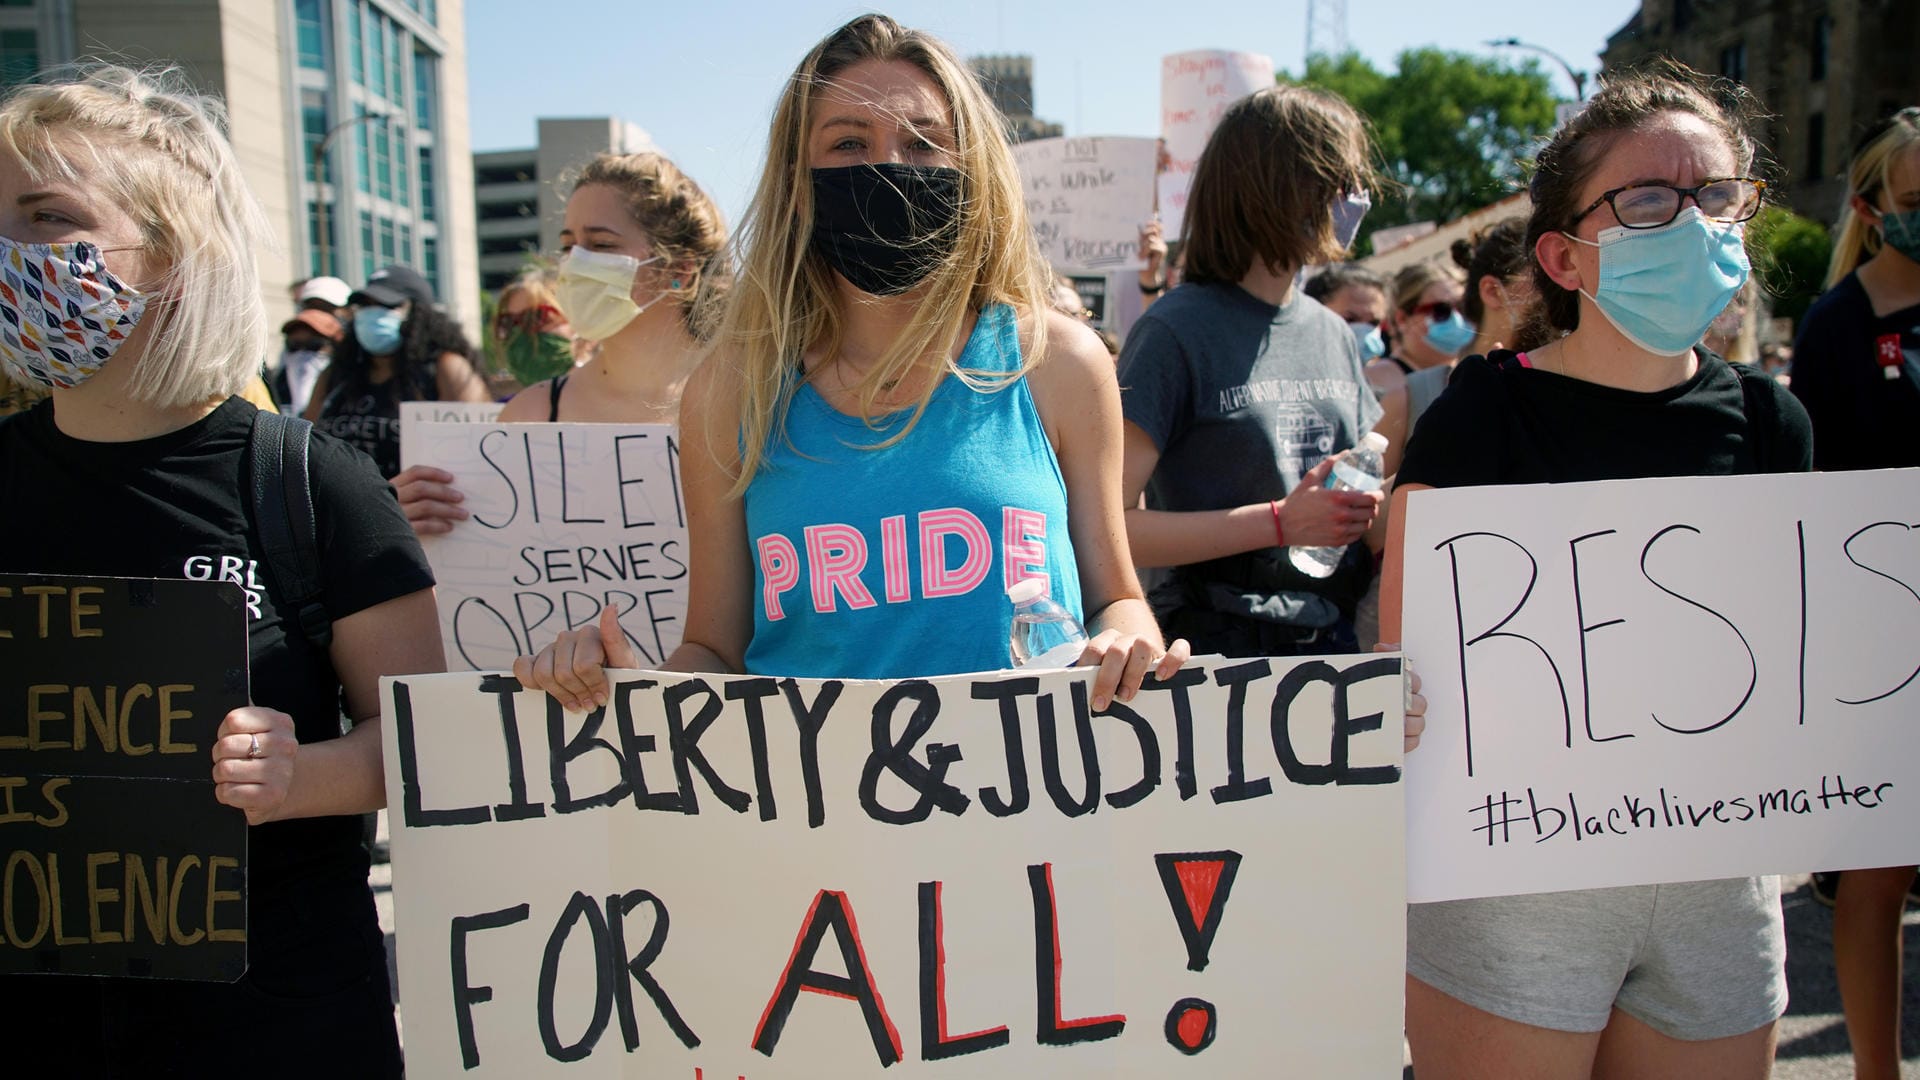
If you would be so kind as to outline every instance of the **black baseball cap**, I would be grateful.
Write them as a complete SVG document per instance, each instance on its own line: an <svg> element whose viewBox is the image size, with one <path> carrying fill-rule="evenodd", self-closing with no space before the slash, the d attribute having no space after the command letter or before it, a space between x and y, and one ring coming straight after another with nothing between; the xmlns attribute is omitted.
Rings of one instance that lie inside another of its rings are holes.
<svg viewBox="0 0 1920 1080"><path fill-rule="evenodd" d="M423 277L410 268L400 265L389 265L374 272L360 289L353 291L348 302L355 305L370 304L391 308L398 307L408 302L431 307L435 302L431 288Z"/></svg>

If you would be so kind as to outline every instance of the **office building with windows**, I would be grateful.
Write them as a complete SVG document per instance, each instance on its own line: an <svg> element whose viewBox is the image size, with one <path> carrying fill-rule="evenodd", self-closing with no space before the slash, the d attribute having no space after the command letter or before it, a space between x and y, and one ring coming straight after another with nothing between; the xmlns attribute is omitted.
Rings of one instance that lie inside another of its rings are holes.
<svg viewBox="0 0 1920 1080"><path fill-rule="evenodd" d="M476 225L481 286L488 291L496 290L514 279L533 256L557 253L571 173L600 153L632 153L656 149L650 135L640 127L611 116L587 118L542 118L537 121L537 145L533 148L479 152L473 155Z"/></svg>
<svg viewBox="0 0 1920 1080"><path fill-rule="evenodd" d="M477 329L479 302L466 96L463 0L0 0L0 79L16 83L47 67L92 57L175 66L195 85L226 100L233 142L247 181L278 230L276 249L259 253L270 314L291 311L288 286L307 277L330 273L358 285L377 267L394 262L414 266L431 283L440 302L471 331Z"/></svg>

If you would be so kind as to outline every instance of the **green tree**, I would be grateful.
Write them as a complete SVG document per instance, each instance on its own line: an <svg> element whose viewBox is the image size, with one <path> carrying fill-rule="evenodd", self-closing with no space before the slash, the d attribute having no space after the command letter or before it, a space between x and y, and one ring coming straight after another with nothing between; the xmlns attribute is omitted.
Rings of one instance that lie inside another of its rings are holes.
<svg viewBox="0 0 1920 1080"><path fill-rule="evenodd" d="M1797 323L1821 291L1833 244L1825 227L1784 207L1771 205L1758 214L1747 227L1748 244L1761 285L1774 297L1773 311L1775 315L1789 317Z"/></svg>
<svg viewBox="0 0 1920 1080"><path fill-rule="evenodd" d="M1509 195L1520 187L1533 151L1554 126L1555 102L1546 76L1532 59L1515 68L1501 60L1419 47L1400 53L1393 74L1379 71L1357 53L1309 59L1304 77L1292 81L1337 92L1370 120L1386 173L1399 184L1399 191L1375 195L1375 206L1366 219L1361 250L1371 249L1363 239L1376 229L1418 221L1446 222Z"/></svg>

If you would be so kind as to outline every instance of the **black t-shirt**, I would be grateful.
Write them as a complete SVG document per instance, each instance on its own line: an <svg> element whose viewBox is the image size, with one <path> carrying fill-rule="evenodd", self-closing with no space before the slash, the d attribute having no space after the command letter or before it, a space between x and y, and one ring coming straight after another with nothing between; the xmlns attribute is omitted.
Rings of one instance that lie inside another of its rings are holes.
<svg viewBox="0 0 1920 1080"><path fill-rule="evenodd" d="M120 444L75 440L56 429L51 402L0 423L0 504L26 512L33 526L0 529L0 571L26 573L233 580L247 590L251 700L292 715L302 744L339 736L339 683L328 656L310 643L275 599L261 541L249 520L247 450L255 406L234 397L196 424L156 438ZM323 604L334 620L434 584L427 562L390 489L361 456L334 440L316 434L311 443L310 464L324 585ZM257 890L319 867L366 873L356 817L334 817L271 823L253 828L249 837L252 886Z"/></svg>
<svg viewBox="0 0 1920 1080"><path fill-rule="evenodd" d="M1823 470L1909 467L1920 464L1920 304L1877 317L1856 274L1850 274L1820 298L1804 316L1794 350L1790 388L1809 413L1816 436L1815 466Z"/></svg>
<svg viewBox="0 0 1920 1080"><path fill-rule="evenodd" d="M1650 393L1622 390L1522 366L1513 353L1502 350L1461 360L1446 389L1420 419L1406 449L1396 482L1438 487L1804 471L1812 466L1812 435L1805 411L1783 388L1763 374L1700 350L1698 372L1678 385Z"/></svg>
<svg viewBox="0 0 1920 1080"><path fill-rule="evenodd" d="M308 1023L339 1032L335 1047L285 1046L277 1053L313 1056L301 1062L270 1062L269 1072L309 1076L327 1060L384 1060L392 1020L370 1012L386 984L358 817L334 816L263 824L249 829L249 973L235 986L55 977L0 978L0 1008L40 1037L14 1046L30 1056L63 1038L61 1068L85 1070L73 1054L94 1053L122 1063L129 1044L141 1048L142 1071L168 1076L219 1053L247 1053L254 1040L283 1038ZM185 429L133 443L76 441L56 429L51 402L0 421L0 503L16 514L0 533L0 571L33 573L235 580L247 591L251 701L291 714L303 745L340 736L340 685L329 658L302 635L275 595L260 538L250 522L248 444L255 407L236 397ZM309 458L327 611L336 620L434 584L427 562L391 491L362 454L316 433ZM216 1039L197 1026L211 1014L258 1016L258 1030Z"/></svg>
<svg viewBox="0 0 1920 1080"><path fill-rule="evenodd" d="M436 365L432 365L422 378L414 379L397 375L377 383L355 378L332 385L323 403L315 428L370 456L383 477L391 479L400 472L400 404L404 401L437 400Z"/></svg>

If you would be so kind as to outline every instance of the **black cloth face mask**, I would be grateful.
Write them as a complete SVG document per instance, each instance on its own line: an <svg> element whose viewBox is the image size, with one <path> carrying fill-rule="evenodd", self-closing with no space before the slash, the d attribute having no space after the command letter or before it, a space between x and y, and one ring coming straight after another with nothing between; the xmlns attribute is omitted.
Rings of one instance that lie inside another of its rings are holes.
<svg viewBox="0 0 1920 1080"><path fill-rule="evenodd" d="M884 297L910 291L951 254L957 241L962 175L956 168L880 163L810 170L814 205L813 248L841 275L863 292Z"/></svg>

